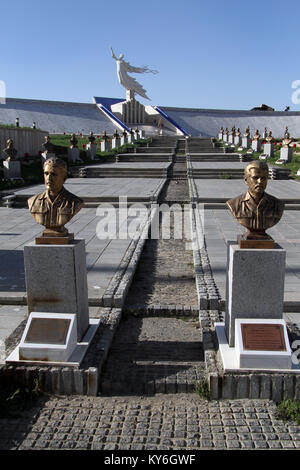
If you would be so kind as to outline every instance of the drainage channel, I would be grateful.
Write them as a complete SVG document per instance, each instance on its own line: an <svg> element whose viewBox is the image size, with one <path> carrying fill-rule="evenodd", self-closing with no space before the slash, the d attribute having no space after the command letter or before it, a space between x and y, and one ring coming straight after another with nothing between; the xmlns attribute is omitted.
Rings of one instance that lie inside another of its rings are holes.
<svg viewBox="0 0 300 470"><path fill-rule="evenodd" d="M199 326L199 312L192 251L185 237L174 238L175 216L170 216L170 237L165 238L163 230L166 224L164 217L160 216L160 235L158 239L149 238L146 242L124 305L122 318L109 351L108 357L101 374L99 394L108 396L121 395L153 395L157 393L184 393L196 391L197 385L205 377L205 367L201 333ZM168 205L170 201L177 201L177 211L181 211L181 205L189 200L187 180L171 178L167 183L164 191L159 199L159 203ZM183 170L185 163L181 157L179 162L174 159L173 174Z"/></svg>

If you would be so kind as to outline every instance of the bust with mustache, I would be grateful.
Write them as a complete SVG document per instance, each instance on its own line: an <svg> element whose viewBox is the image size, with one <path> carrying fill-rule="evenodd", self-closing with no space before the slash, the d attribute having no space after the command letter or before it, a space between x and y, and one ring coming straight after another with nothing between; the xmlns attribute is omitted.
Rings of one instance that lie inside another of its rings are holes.
<svg viewBox="0 0 300 470"><path fill-rule="evenodd" d="M248 230L243 235L243 239L248 240L268 240L272 239L265 231L278 223L282 216L284 208L284 203L275 197L265 192L269 172L268 165L264 162L256 160L248 164L245 169L244 180L248 187L248 191L241 195L226 202L226 204L238 222Z"/></svg>

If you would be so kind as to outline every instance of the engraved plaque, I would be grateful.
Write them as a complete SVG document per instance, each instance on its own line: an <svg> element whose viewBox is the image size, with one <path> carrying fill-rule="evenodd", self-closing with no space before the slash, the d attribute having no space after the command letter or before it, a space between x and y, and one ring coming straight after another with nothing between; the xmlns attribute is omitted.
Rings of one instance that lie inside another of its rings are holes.
<svg viewBox="0 0 300 470"><path fill-rule="evenodd" d="M29 343L52 344L62 345L66 344L66 340L69 327L71 320L63 318L64 319L50 318L33 318L30 323L30 324L24 343Z"/></svg>
<svg viewBox="0 0 300 470"><path fill-rule="evenodd" d="M284 336L283 325L279 324L256 324L252 323L250 324L241 324L242 337L243 341L243 346L245 350L272 351L286 351L286 348Z"/></svg>

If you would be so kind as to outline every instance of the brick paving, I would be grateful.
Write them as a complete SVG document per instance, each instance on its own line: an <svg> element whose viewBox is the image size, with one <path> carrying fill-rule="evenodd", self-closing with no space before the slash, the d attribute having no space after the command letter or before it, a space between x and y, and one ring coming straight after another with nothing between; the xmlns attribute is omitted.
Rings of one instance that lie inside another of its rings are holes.
<svg viewBox="0 0 300 470"><path fill-rule="evenodd" d="M236 400L206 401L194 394L179 394L175 395L148 397L129 396L123 397L53 397L42 399L40 404L17 419L0 419L0 449L11 450L72 450L141 450L158 451L179 449L188 451L192 450L295 449L300 449L300 438L299 427L291 422L284 422L276 418L276 406L274 402L266 400Z"/></svg>

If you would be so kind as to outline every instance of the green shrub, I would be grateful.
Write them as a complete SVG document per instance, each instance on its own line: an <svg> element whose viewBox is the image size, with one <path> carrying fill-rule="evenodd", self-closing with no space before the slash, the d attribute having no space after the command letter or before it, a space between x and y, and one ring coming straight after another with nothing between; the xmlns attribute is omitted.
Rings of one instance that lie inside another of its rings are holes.
<svg viewBox="0 0 300 470"><path fill-rule="evenodd" d="M300 400L294 401L290 399L289 399L282 401L277 407L277 414L278 418L285 420L291 420L297 423L297 425L300 425Z"/></svg>

